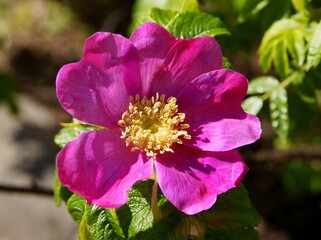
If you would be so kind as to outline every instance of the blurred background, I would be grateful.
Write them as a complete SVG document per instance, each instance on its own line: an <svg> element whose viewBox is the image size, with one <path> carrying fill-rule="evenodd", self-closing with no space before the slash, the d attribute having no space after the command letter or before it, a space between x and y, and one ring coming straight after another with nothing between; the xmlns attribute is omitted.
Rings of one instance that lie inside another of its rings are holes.
<svg viewBox="0 0 321 240"><path fill-rule="evenodd" d="M52 194L55 158L59 150L53 140L61 127L58 123L71 121L71 117L61 109L55 94L55 79L60 66L81 59L85 39L97 31L107 31L129 36L138 18L147 15L152 6L174 10L180 8L182 1L164 0L155 2L151 0L90 0L0 0L0 240L68 240L77 239L77 227L69 215L64 205L56 208ZM262 122L263 130L262 138L256 143L239 149L251 169L243 180L253 204L264 220L258 228L262 239L269 240L312 239L312 236L318 236L321 225L321 131L320 108L310 108L293 97L290 107L291 114L296 120L293 128L292 141L284 148L280 149L275 141L269 118L264 109L259 116ZM264 33L275 20L291 15L294 11L290 0L229 0L200 0L202 10L220 17L231 31L231 35L217 38L222 46L223 53L230 61L234 69L244 74L250 79L263 74L258 63L257 49ZM321 2L316 0L310 2L314 7L316 16L320 16Z"/></svg>

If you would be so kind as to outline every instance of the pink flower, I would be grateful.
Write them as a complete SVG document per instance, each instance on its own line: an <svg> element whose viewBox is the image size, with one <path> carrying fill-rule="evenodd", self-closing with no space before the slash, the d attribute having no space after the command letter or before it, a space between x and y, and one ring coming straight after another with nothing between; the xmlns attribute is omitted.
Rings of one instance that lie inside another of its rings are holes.
<svg viewBox="0 0 321 240"><path fill-rule="evenodd" d="M248 168L235 148L257 141L261 133L260 123L257 117L244 112L240 105L247 91L247 79L239 73L228 69L222 69L222 54L218 44L212 37L200 37L183 40L175 38L162 27L154 23L144 23L128 39L116 34L101 32L96 33L86 41L84 55L80 61L63 66L57 76L57 96L63 108L78 120L107 128L83 133L64 147L60 152L56 161L60 182L73 192L82 196L90 203L106 208L114 208L125 204L128 198L127 193L137 181L151 178L154 172L162 192L173 205L187 214L194 214L210 208L215 202L218 195L238 185Z"/></svg>

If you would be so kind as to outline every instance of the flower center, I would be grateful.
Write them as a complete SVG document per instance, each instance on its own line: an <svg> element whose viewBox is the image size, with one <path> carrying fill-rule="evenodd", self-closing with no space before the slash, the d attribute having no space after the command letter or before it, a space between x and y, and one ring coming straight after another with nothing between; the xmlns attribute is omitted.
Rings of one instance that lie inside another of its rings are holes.
<svg viewBox="0 0 321 240"><path fill-rule="evenodd" d="M132 146L132 150L135 151L142 148L148 156L155 158L158 153L162 154L165 152L174 152L171 148L172 144L175 143L181 144L184 142L179 138L192 139L185 129L189 128L189 124L184 124L185 114L183 113L178 113L178 106L176 103L176 97L170 97L165 102L165 94L159 95L158 93L149 100L145 97L141 98L138 94L135 97L129 96L129 106L128 111L124 112L121 120L117 121L119 126L123 127L121 138L125 140L127 146Z"/></svg>

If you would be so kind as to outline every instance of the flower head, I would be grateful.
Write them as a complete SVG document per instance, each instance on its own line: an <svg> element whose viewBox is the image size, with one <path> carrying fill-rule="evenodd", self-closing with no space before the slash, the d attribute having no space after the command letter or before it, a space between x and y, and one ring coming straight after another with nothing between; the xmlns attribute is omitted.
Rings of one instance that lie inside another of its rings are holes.
<svg viewBox="0 0 321 240"><path fill-rule="evenodd" d="M222 55L218 43L212 37L200 37L183 40L174 37L163 28L155 23L144 23L128 39L116 34L101 32L96 33L87 40L83 57L79 62L68 64L62 67L57 76L57 96L64 109L77 119L84 122L104 127L81 134L62 149L58 155L57 161L58 175L61 182L72 191L86 198L88 202L106 208L118 207L126 203L128 190L138 181L152 177L154 170L163 194L179 209L188 214L194 214L209 208L215 203L217 195L237 186L248 169L235 148L254 142L260 137L261 130L258 118L244 112L240 105L247 91L247 79L240 73L227 69L222 69Z"/></svg>

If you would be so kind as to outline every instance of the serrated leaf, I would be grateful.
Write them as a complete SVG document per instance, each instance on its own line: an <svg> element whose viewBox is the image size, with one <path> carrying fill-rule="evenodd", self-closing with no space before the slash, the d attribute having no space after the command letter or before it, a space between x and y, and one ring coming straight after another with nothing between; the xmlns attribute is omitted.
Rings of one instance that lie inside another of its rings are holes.
<svg viewBox="0 0 321 240"><path fill-rule="evenodd" d="M130 191L128 195L129 199L127 203L131 213L131 221L128 228L128 236L129 238L134 236L140 232L148 229L152 227L154 219L151 209L151 203L152 187L153 181L142 181L134 185L134 186Z"/></svg>
<svg viewBox="0 0 321 240"><path fill-rule="evenodd" d="M117 217L115 209L104 209L94 205L87 207L86 211L87 221L87 227L89 234L89 240L118 240L125 239L125 237Z"/></svg>
<svg viewBox="0 0 321 240"><path fill-rule="evenodd" d="M76 194L74 194L68 199L67 204L67 209L72 218L79 224L81 223L83 215L84 215L86 210L87 204L86 200Z"/></svg>
<svg viewBox="0 0 321 240"><path fill-rule="evenodd" d="M157 8L152 8L150 14L151 19L152 19L157 23L161 25L166 28L169 23L175 16L179 14L179 12L178 11L166 10L161 9Z"/></svg>
<svg viewBox="0 0 321 240"><path fill-rule="evenodd" d="M283 42L277 42L274 49L275 50L274 55L274 63L276 71L284 76L286 76L289 74L290 70L289 65L289 61L287 53L287 42L285 41L281 41Z"/></svg>
<svg viewBox="0 0 321 240"><path fill-rule="evenodd" d="M75 221L79 224L79 238L85 240L106 240L113 239L117 240L121 239L125 239L124 234L119 222L115 209L104 209L99 207L95 205L88 205L87 201L78 195L74 194L67 202L67 209L70 214Z"/></svg>
<svg viewBox="0 0 321 240"><path fill-rule="evenodd" d="M245 99L242 103L242 108L243 108L245 112L255 115L257 115L259 113L263 106L263 102L262 98L261 98L257 96L252 96L250 97Z"/></svg>
<svg viewBox="0 0 321 240"><path fill-rule="evenodd" d="M200 213L196 215L203 223L214 229L225 229L251 227L258 226L261 220L260 216L252 205L245 187L241 184L239 187L231 189L227 192L218 196L218 198L216 202L211 209Z"/></svg>
<svg viewBox="0 0 321 240"><path fill-rule="evenodd" d="M296 31L294 32L293 33L294 37L289 37L287 40L287 44L288 50L290 54L295 61L297 66L303 66L305 59L306 48L305 45L305 41L301 32L297 31Z"/></svg>
<svg viewBox="0 0 321 240"><path fill-rule="evenodd" d="M249 81L248 89L247 94L249 95L258 94L262 94L267 92L271 90L279 84L279 81L275 78L271 76L262 76L253 79Z"/></svg>
<svg viewBox="0 0 321 240"><path fill-rule="evenodd" d="M260 238L258 231L256 230L252 227L238 227L240 228L229 229L219 230L210 228L206 228L205 235L205 240L213 240L211 239L220 240L259 240Z"/></svg>
<svg viewBox="0 0 321 240"><path fill-rule="evenodd" d="M176 15L169 23L166 28L175 36L179 38L188 38L204 36L215 36L220 35L229 34L229 32L222 21L218 18L206 13L192 12L181 13Z"/></svg>
<svg viewBox="0 0 321 240"><path fill-rule="evenodd" d="M316 68L319 63L320 63L321 57L321 22L319 22L315 28L314 32L308 44L307 64L307 70L308 70L312 67Z"/></svg>
<svg viewBox="0 0 321 240"><path fill-rule="evenodd" d="M152 228L145 230L147 231L141 232L135 236L135 239L140 240L165 240L163 239L170 240L179 240L176 235L175 228L177 224L180 220L178 215L172 215L159 222L154 224Z"/></svg>
<svg viewBox="0 0 321 240"><path fill-rule="evenodd" d="M279 74L286 76L290 73L290 61L289 56L291 56L294 61L296 65L300 66L304 63L305 55L305 41L304 37L305 24L297 19L282 19L274 23L265 33L258 51L260 56L259 61L263 71L266 72L271 68L272 63Z"/></svg>
<svg viewBox="0 0 321 240"><path fill-rule="evenodd" d="M287 94L286 89L282 88L278 90L274 92L273 92L269 100L270 115L271 121L272 126L277 136L281 141L286 142L288 136L289 128L288 102Z"/></svg>

